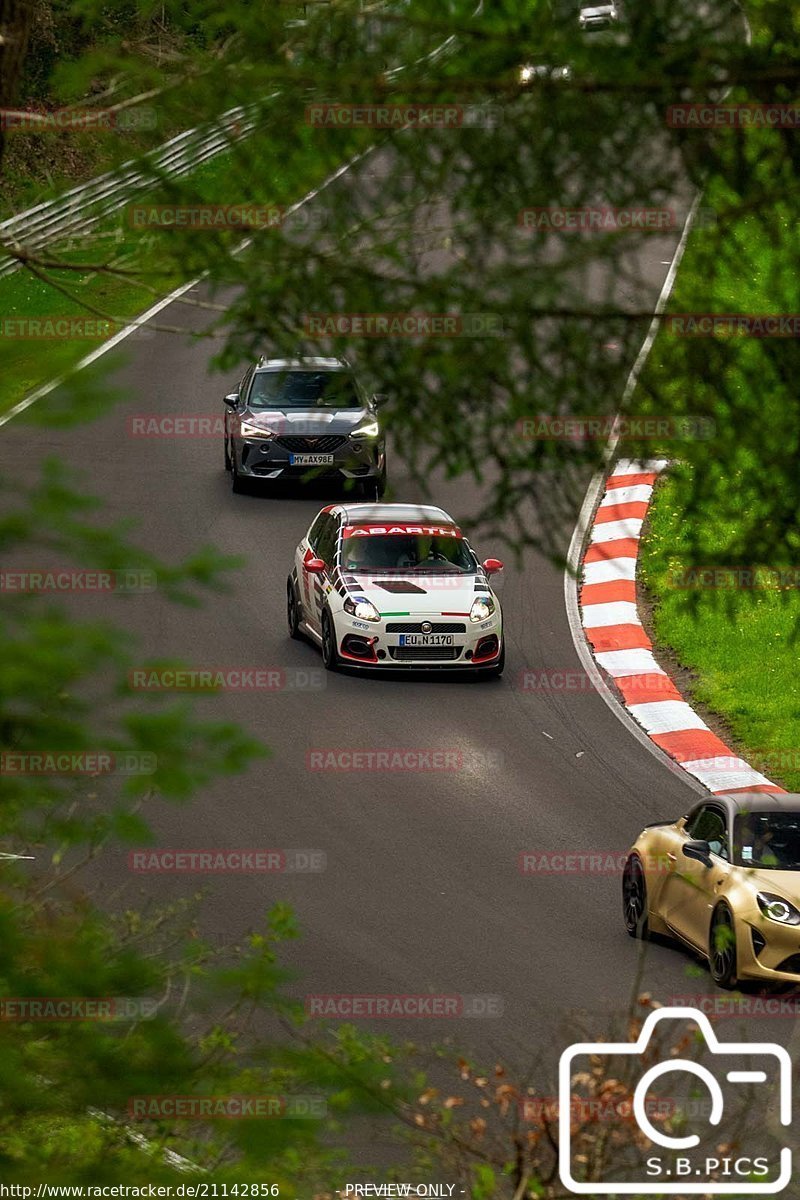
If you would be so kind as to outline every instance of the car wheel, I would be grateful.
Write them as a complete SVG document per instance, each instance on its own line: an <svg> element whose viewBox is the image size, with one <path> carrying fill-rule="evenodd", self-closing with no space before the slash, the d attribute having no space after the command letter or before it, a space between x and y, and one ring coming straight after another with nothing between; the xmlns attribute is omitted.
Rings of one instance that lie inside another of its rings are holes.
<svg viewBox="0 0 800 1200"><path fill-rule="evenodd" d="M505 665L505 642L503 641L498 662L491 668L485 671L485 678L496 679L501 677L503 673Z"/></svg>
<svg viewBox="0 0 800 1200"><path fill-rule="evenodd" d="M642 866L638 857L632 856L625 864L623 876L623 913L626 930L631 937L647 941L649 935L648 918L647 893L646 883Z"/></svg>
<svg viewBox="0 0 800 1200"><path fill-rule="evenodd" d="M302 611L291 578L287 582L287 618L288 632L291 639L299 639L301 635L299 629L300 623L302 619Z"/></svg>
<svg viewBox="0 0 800 1200"><path fill-rule="evenodd" d="M333 671L338 670L339 660L336 644L335 632L332 619L328 610L325 609L322 614L321 623L322 645L322 654L323 664L326 670Z"/></svg>
<svg viewBox="0 0 800 1200"><path fill-rule="evenodd" d="M722 903L717 906L712 916L709 934L709 949L708 953L711 976L717 985L728 990L737 984L737 948L733 914L726 903Z"/></svg>
<svg viewBox="0 0 800 1200"><path fill-rule="evenodd" d="M385 469L377 479L376 494L378 500L383 498L385 494L387 486L387 473Z"/></svg>
<svg viewBox="0 0 800 1200"><path fill-rule="evenodd" d="M226 472L230 472L232 467L227 436L224 440L224 468Z"/></svg>
<svg viewBox="0 0 800 1200"><path fill-rule="evenodd" d="M369 478L360 484L359 491L362 499L368 502L375 502L380 496L379 487L377 481L373 478Z"/></svg>

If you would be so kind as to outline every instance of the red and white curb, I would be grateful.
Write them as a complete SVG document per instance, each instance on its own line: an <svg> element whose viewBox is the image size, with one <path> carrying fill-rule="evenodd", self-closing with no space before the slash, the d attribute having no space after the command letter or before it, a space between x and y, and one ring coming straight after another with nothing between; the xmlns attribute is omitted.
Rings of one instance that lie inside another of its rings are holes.
<svg viewBox="0 0 800 1200"><path fill-rule="evenodd" d="M592 523L584 556L580 601L581 621L597 664L612 678L624 705L652 742L712 793L749 792L780 793L785 792L732 751L685 702L673 682L656 661L650 641L639 618L636 600L636 571L641 531L657 477L667 464L664 459L641 462L619 460L610 474Z"/></svg>

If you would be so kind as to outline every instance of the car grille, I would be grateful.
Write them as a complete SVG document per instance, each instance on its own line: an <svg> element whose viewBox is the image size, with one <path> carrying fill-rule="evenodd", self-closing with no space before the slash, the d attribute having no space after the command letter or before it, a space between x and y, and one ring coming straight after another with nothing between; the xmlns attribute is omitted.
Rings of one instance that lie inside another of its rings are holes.
<svg viewBox="0 0 800 1200"><path fill-rule="evenodd" d="M433 646L418 646L416 647L389 647L389 653L395 661L404 662L419 660L438 661L453 661L460 656L462 647Z"/></svg>
<svg viewBox="0 0 800 1200"><path fill-rule="evenodd" d="M329 453L336 450L346 442L347 437L339 435L329 435L316 437L292 436L282 436L275 439L276 444L293 453Z"/></svg>
<svg viewBox="0 0 800 1200"><path fill-rule="evenodd" d="M386 633L406 634L423 632L421 623L387 623L386 628ZM466 625L462 623L437 623L432 623L432 629L427 632L431 633L464 634L466 630Z"/></svg>
<svg viewBox="0 0 800 1200"><path fill-rule="evenodd" d="M795 954L783 960L778 966L777 970L788 973L796 974L800 975L800 954Z"/></svg>

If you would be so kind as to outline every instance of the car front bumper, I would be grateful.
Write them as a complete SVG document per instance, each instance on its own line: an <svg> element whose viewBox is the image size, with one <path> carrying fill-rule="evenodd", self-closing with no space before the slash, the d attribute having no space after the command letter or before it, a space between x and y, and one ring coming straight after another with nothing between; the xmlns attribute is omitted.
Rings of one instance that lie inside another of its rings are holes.
<svg viewBox="0 0 800 1200"><path fill-rule="evenodd" d="M459 670L490 670L497 665L503 649L502 616L497 612L487 620L479 623L470 622L467 614L457 614L450 616L418 614L411 616L393 614L385 615L380 622L361 621L344 613L336 614L335 623L338 654L345 664L366 669ZM424 621L431 624L431 638L447 637L448 644L407 645L408 637L424 637L419 628Z"/></svg>
<svg viewBox="0 0 800 1200"><path fill-rule="evenodd" d="M237 467L240 474L249 478L266 480L289 479L300 480L337 476L350 479L379 478L386 470L385 445L381 442L353 442L349 440L329 452L330 461L320 465L296 464L291 461L292 451L274 442L257 439L237 440L234 445Z"/></svg>

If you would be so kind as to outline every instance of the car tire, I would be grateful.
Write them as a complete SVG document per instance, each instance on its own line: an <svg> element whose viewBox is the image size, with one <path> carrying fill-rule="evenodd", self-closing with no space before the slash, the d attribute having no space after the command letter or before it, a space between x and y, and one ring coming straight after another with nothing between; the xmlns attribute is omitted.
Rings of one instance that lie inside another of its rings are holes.
<svg viewBox="0 0 800 1200"><path fill-rule="evenodd" d="M329 611L326 607L322 612L321 621L322 645L322 658L325 669L332 672L337 671L339 666L339 658L336 646L335 628Z"/></svg>
<svg viewBox="0 0 800 1200"><path fill-rule="evenodd" d="M505 666L505 643L504 639L501 648L500 655L497 663L492 667L485 671L485 677L491 679L497 679L502 676Z"/></svg>
<svg viewBox="0 0 800 1200"><path fill-rule="evenodd" d="M649 936L647 888L643 869L639 857L634 855L627 860L623 873L623 917L626 930L631 937L642 940L648 940Z"/></svg>
<svg viewBox="0 0 800 1200"><path fill-rule="evenodd" d="M735 987L738 981L738 963L735 927L733 915L728 905L722 901L715 909L712 915L709 931L709 941L708 958L711 975L716 985L727 990Z"/></svg>
<svg viewBox="0 0 800 1200"><path fill-rule="evenodd" d="M376 488L376 496L378 500L382 499L384 497L387 487L387 473L385 469L378 478Z"/></svg>
<svg viewBox="0 0 800 1200"><path fill-rule="evenodd" d="M302 619L302 609L295 590L291 577L287 581L287 622L289 637L296 640L301 639L300 626Z"/></svg>

